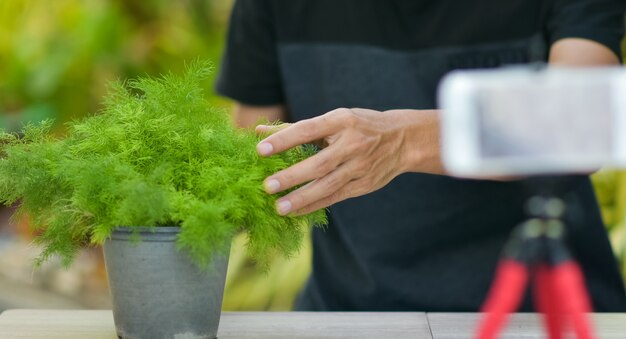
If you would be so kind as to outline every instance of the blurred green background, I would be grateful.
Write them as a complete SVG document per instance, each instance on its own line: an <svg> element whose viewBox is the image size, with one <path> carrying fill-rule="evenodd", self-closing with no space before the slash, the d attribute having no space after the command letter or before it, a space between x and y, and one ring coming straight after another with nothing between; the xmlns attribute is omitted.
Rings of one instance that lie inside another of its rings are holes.
<svg viewBox="0 0 626 339"><path fill-rule="evenodd" d="M120 0L0 0L0 127L13 131L27 121L55 118L60 130L65 121L97 112L108 82L119 78L124 79L146 74L155 75L169 71L178 72L187 61L197 58L209 58L219 67L232 0L146 0L142 1ZM6 220L11 211L5 210L0 215L0 309L22 307L110 308L100 250L86 251L72 268L64 270L54 261L33 274L30 260L35 254L28 244L30 240L26 221L9 224ZM224 306L224 310L288 310L310 270L310 244L306 244L298 257L290 260L277 258L270 272L262 275L246 257L243 248L244 239L236 238L231 255ZM615 251L626 272L626 173L611 171L602 171L593 176ZM205 85L210 102L217 107L229 108L229 102L212 94L213 79L208 79Z"/></svg>
<svg viewBox="0 0 626 339"><path fill-rule="evenodd" d="M61 132L65 121L97 112L108 82L115 79L125 79L147 74L156 75L170 71L179 73L186 62L198 58L209 59L218 64L222 53L232 0L141 0L0 0L0 128L16 130L25 122L54 117ZM27 221L8 224L9 210L0 215L0 310L19 307L67 307L110 308L104 270L99 249L86 251L68 271L54 261L33 273L31 259L37 251L27 246L31 239ZM277 258L270 272L262 275L246 256L243 247L245 239L236 238L232 249L224 306L225 310L288 310L310 270L310 250L308 242L298 257L291 260ZM213 95L213 76L204 83L211 105L228 109L230 102Z"/></svg>

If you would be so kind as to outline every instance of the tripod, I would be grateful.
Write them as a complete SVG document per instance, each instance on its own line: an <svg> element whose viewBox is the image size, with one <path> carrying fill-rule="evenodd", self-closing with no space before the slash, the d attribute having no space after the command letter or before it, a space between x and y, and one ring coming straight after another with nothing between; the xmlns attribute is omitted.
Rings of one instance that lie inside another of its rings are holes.
<svg viewBox="0 0 626 339"><path fill-rule="evenodd" d="M528 201L527 208L530 215L529 219L516 227L504 250L503 257L497 267L494 280L482 309L486 313L477 330L476 337L480 339L489 339L496 338L505 325L509 314L517 310L523 298L528 283L533 282L533 297L536 308L543 314L544 322L550 339L560 339L571 329L579 339L590 339L595 337L592 325L587 315L592 310L581 269L571 256L564 241L565 225L561 218L565 209L565 203L559 198L542 196L535 196Z"/></svg>

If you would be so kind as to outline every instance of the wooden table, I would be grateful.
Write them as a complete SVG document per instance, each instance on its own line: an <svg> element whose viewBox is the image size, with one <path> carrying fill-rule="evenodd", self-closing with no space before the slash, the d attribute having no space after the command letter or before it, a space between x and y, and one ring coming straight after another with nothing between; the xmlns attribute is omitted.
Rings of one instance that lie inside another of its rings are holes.
<svg viewBox="0 0 626 339"><path fill-rule="evenodd" d="M260 339L270 338L277 339L288 338L292 339L305 338L392 338L396 339L411 338L448 339L471 338L479 314L459 313L340 313L322 312L318 313L300 312L223 312L218 335L220 339L240 338L245 339L251 338ZM0 339L40 338L55 339L116 339L112 315L111 311L23 310L10 310L0 314ZM538 317L534 314L515 314L502 338L544 338ZM593 314L599 338L626 338L626 314Z"/></svg>
<svg viewBox="0 0 626 339"><path fill-rule="evenodd" d="M472 338L472 334L481 315L474 313L428 313L427 317L432 334L432 338L437 339L459 339ZM542 321L538 314L523 313L513 315L505 331L500 338L504 339L518 339L545 338ZM597 313L592 315L594 325L598 339L626 339L626 313L605 313L601 314Z"/></svg>

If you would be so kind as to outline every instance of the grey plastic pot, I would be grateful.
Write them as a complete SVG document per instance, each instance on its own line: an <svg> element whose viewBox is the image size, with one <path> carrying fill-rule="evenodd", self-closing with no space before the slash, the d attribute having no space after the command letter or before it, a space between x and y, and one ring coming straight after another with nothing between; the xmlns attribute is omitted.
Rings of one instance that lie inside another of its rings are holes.
<svg viewBox="0 0 626 339"><path fill-rule="evenodd" d="M113 306L113 312L117 335L124 339L216 339L219 324L228 258L223 255L216 255L207 270L200 270L184 252L177 251L175 242L180 227L158 227L154 228L132 227L121 227L115 229L110 239L104 243L105 260Z"/></svg>

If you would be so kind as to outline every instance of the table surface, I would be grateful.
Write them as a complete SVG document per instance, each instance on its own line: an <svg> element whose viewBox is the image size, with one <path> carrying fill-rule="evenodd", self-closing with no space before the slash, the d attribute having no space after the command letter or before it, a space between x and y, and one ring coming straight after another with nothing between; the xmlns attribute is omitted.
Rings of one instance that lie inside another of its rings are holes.
<svg viewBox="0 0 626 339"><path fill-rule="evenodd" d="M223 312L218 333L218 339L240 338L244 339L285 338L419 338L442 339L472 338L473 331L480 314L470 313L416 313L410 312L394 313L358 312L351 313L333 312ZM111 311L101 310L10 310L0 314L0 338L20 339L24 338L71 339L116 339L112 315ZM502 338L544 338L539 317L535 314L514 314ZM626 338L626 313L592 314L599 338Z"/></svg>

